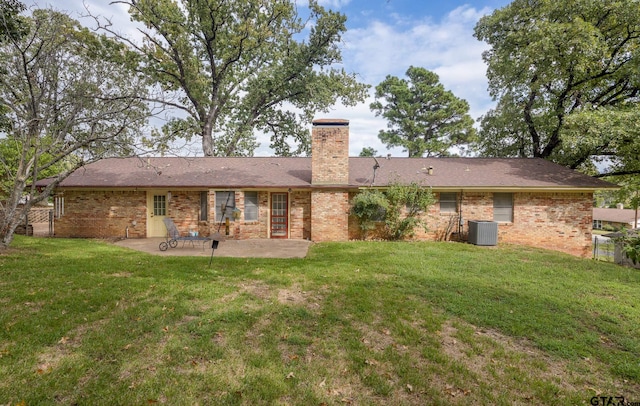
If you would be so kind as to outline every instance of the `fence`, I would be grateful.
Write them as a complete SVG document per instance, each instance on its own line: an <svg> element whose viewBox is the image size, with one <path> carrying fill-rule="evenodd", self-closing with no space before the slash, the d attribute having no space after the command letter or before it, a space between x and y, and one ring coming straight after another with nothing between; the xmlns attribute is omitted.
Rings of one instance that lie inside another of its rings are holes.
<svg viewBox="0 0 640 406"><path fill-rule="evenodd" d="M593 258L597 260L605 261L610 262L614 262L615 248L615 244L610 238L606 237L598 236L594 236L593 241Z"/></svg>
<svg viewBox="0 0 640 406"><path fill-rule="evenodd" d="M28 215L28 221L30 224L35 223L48 223L50 218L50 214L49 214L52 209L47 207L42 208L31 208Z"/></svg>

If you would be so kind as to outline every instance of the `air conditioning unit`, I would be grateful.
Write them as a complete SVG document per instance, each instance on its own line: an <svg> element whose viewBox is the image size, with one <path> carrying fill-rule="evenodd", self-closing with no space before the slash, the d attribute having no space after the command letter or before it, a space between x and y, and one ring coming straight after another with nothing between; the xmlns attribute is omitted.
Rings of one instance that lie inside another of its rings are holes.
<svg viewBox="0 0 640 406"><path fill-rule="evenodd" d="M469 237L468 239L470 243L481 246L493 246L497 245L498 235L498 223L493 221L470 220L468 221L469 231Z"/></svg>

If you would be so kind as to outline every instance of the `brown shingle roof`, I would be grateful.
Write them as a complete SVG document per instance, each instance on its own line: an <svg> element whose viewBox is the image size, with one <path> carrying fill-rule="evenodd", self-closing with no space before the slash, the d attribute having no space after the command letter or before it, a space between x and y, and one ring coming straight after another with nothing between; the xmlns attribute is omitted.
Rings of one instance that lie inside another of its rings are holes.
<svg viewBox="0 0 640 406"><path fill-rule="evenodd" d="M299 157L233 157L229 158L211 157L184 158L168 157L138 158L134 157L104 159L79 169L61 183L60 187L81 188L164 188L169 187L204 188L302 188L311 186L311 158ZM390 158L353 157L349 159L350 173L350 187L375 186L383 187L394 181L410 182L414 181L424 185L442 189L476 188L577 189L599 189L616 187L610 183L588 176L542 159L444 158ZM379 166L375 171L375 180L373 167L377 162ZM432 175L427 174L430 166L433 170Z"/></svg>
<svg viewBox="0 0 640 406"><path fill-rule="evenodd" d="M593 219L597 220L620 223L630 224L634 223L635 217L635 210L629 209L621 209L599 208L593 208Z"/></svg>
<svg viewBox="0 0 640 406"><path fill-rule="evenodd" d="M377 158L380 167L376 172L376 177L373 186L383 186L396 179L408 182L413 181L436 188L555 188L559 189L570 188L584 188L588 189L615 188L615 185L570 169L543 159L535 158L393 158L389 159ZM370 184L373 173L373 158L351 158L351 181L360 184ZM428 175L428 168L432 167L432 175Z"/></svg>
<svg viewBox="0 0 640 406"><path fill-rule="evenodd" d="M182 158L174 157L163 157L141 158L133 157L131 158L111 158L98 161L79 169L61 183L60 187L108 187L129 188L133 187L160 188L168 187L207 188L226 187L230 188L245 187L298 187L309 186L311 179L310 158L259 158L233 157L229 158L213 157Z"/></svg>

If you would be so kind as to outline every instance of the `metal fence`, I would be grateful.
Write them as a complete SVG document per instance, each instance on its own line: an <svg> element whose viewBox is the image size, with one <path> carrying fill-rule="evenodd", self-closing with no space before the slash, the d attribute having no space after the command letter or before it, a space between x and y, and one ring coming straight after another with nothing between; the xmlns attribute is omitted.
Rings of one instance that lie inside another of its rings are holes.
<svg viewBox="0 0 640 406"><path fill-rule="evenodd" d="M593 236L593 258L597 260L605 261L610 262L614 262L615 248L615 244L610 238L606 237L598 236Z"/></svg>

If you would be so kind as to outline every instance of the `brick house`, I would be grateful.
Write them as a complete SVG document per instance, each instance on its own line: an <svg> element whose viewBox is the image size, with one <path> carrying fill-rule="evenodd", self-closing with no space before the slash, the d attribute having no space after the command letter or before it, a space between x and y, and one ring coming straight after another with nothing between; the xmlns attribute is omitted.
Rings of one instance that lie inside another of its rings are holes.
<svg viewBox="0 0 640 406"><path fill-rule="evenodd" d="M323 119L314 121L312 131L312 157L208 157L186 158L164 157L143 158L137 157L104 159L79 169L61 183L55 193L55 235L60 237L137 238L165 236L162 218L170 216L181 231L198 231L202 236L221 231L233 239L268 238L307 239L315 241L341 241L362 238L357 221L350 213L350 201L362 188L383 188L393 181L416 182L432 189L437 200L426 215L429 232L416 234L416 239L447 239L452 232L464 237L468 227L467 220L490 220L498 223L499 242L521 244L557 250L580 256L588 256L591 251L592 200L594 190L612 188L612 184L579 173L541 159L439 158L380 158L348 156L349 128L347 120Z"/></svg>
<svg viewBox="0 0 640 406"><path fill-rule="evenodd" d="M625 209L621 207L616 209L610 208L593 208L593 229L600 229L617 230L626 229L632 229L640 227L640 220L638 220L638 213L632 209Z"/></svg>

